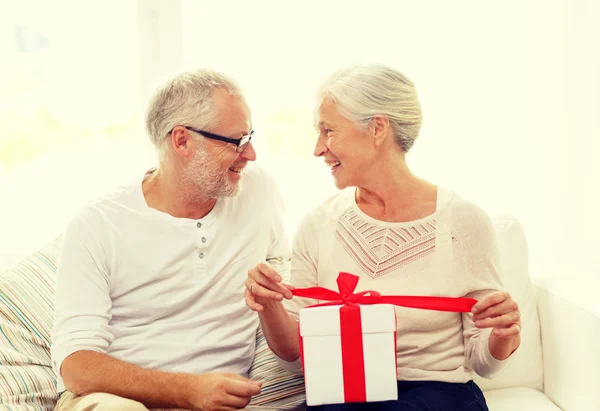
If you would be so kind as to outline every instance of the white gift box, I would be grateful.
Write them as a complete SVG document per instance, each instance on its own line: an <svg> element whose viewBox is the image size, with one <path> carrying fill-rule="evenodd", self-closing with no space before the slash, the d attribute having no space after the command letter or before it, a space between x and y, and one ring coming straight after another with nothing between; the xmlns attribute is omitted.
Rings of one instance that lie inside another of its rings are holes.
<svg viewBox="0 0 600 411"><path fill-rule="evenodd" d="M306 391L307 405L333 404L357 401L373 402L397 399L396 340L396 320L394 306L388 304L360 305L360 323L362 330L362 355L353 355L346 359L348 363L343 363L340 317L341 306L330 306L306 308L299 311L300 332ZM344 383L344 368L355 386L364 384L365 398L357 400L356 393L349 392ZM364 362L364 381L361 381L360 372L348 374L357 367L361 367Z"/></svg>

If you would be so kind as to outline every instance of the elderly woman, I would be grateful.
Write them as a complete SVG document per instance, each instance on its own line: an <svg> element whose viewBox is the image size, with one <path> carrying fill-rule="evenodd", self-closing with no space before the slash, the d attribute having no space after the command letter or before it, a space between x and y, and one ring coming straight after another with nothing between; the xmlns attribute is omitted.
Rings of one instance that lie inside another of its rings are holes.
<svg viewBox="0 0 600 411"><path fill-rule="evenodd" d="M261 263L249 271L246 286L246 304L258 313L268 344L279 358L287 362L297 361L300 355L297 332L298 310L315 301L292 297L290 290L296 287L320 286L335 290L337 274L342 271L359 275L361 290L374 290L387 295L430 295L477 298L472 314L397 308L397 356L398 400L377 403L328 405L313 408L321 410L488 410L482 392L473 381L474 372L488 379L499 372L520 343L520 318L517 305L508 293L503 291L498 270L498 249L492 224L485 211L446 187L438 186L413 174L407 165L406 156L417 138L422 119L420 106L413 83L397 70L379 65L357 65L334 74L319 92L318 135L314 155L324 159L340 192L324 202L304 218L294 240L290 286L282 283L280 275L269 265Z"/></svg>

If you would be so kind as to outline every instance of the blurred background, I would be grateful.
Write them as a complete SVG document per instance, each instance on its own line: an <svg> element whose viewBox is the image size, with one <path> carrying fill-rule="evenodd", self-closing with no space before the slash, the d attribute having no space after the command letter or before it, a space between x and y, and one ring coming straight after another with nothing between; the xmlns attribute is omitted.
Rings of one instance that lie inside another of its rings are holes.
<svg viewBox="0 0 600 411"><path fill-rule="evenodd" d="M159 82L181 70L208 66L230 75L242 85L252 110L259 161L275 175L287 205L286 227L291 238L303 214L336 190L326 166L311 155L317 136L312 124L313 92L325 75L345 64L362 61L381 62L398 68L416 84L425 117L420 137L407 159L413 171L432 182L450 187L493 213L506 212L516 215L524 225L529 241L532 275L600 275L600 221L598 217L600 166L595 158L600 151L600 0L416 1L373 0L353 2L333 0L273 1L113 0L0 1L0 267L8 265L58 236L75 211L87 201L131 180L157 162L143 125L147 100Z"/></svg>

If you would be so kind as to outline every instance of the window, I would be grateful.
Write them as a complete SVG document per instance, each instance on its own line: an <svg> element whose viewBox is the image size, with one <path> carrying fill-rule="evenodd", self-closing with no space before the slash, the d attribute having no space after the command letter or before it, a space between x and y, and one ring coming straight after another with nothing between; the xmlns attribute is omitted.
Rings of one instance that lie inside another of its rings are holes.
<svg viewBox="0 0 600 411"><path fill-rule="evenodd" d="M0 227L0 254L28 253L55 237L83 203L124 182L126 178L140 172L143 163L148 160L144 149L147 139L141 129L136 3L113 0L99 3L63 1L60 8L55 2L15 2L0 14L0 49L3 59L0 81Z"/></svg>

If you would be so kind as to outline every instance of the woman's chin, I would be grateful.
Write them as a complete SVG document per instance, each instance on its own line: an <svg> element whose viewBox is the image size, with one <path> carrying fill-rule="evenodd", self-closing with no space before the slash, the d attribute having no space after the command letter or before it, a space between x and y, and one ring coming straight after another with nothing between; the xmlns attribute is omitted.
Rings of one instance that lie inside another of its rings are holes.
<svg viewBox="0 0 600 411"><path fill-rule="evenodd" d="M338 178L334 177L334 183L337 189L342 190L348 187L348 186L347 182L343 179Z"/></svg>

